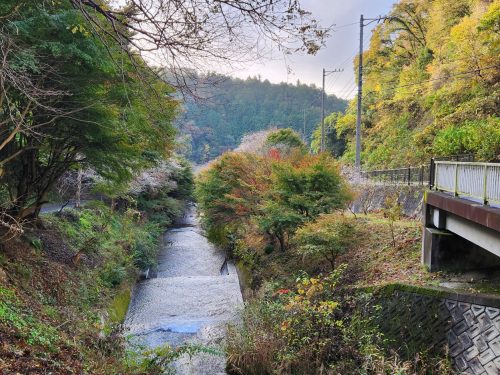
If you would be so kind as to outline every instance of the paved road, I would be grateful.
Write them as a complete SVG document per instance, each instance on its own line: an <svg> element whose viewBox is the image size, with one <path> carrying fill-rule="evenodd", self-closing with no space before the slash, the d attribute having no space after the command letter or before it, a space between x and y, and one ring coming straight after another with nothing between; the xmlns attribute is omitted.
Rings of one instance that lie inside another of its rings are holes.
<svg viewBox="0 0 500 375"><path fill-rule="evenodd" d="M66 209L75 207L75 202L74 200L70 200L68 204L64 203L48 203L43 205L40 212L41 214L45 214L57 212L61 210L61 208ZM81 201L81 205L83 206L85 205L87 201Z"/></svg>

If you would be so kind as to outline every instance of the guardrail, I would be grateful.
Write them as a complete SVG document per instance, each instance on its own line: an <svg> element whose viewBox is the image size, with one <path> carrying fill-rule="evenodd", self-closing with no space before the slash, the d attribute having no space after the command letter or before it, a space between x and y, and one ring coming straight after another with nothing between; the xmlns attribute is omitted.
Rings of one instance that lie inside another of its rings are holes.
<svg viewBox="0 0 500 375"><path fill-rule="evenodd" d="M484 204L500 204L500 163L484 163L464 162L442 161L434 161L431 167L431 184L435 190L450 192L459 197L466 197L479 200Z"/></svg>

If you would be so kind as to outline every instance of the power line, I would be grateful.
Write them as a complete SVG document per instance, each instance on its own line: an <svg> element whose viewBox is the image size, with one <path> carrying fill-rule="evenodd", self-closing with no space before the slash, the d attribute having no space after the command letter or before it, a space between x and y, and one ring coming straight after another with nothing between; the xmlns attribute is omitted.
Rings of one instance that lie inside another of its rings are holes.
<svg viewBox="0 0 500 375"><path fill-rule="evenodd" d="M324 127L325 111L325 78L330 74L343 72L343 69L336 69L328 71L323 68L322 75L322 108L321 129L321 145L320 149L322 153L325 149L325 131Z"/></svg>
<svg viewBox="0 0 500 375"><path fill-rule="evenodd" d="M353 55L349 56L339 64L340 69L341 68L346 68L346 64L350 61L352 62L354 59L358 54L356 53ZM327 90L328 91L332 89L335 84L336 84L340 77L340 75L337 75L332 82L328 85ZM363 38L363 43L364 45L371 36L370 34L366 34ZM347 87L351 81L350 79L343 87L343 90L347 88ZM352 24L354 25L358 25L360 23L356 22ZM339 97L341 96L339 93Z"/></svg>
<svg viewBox="0 0 500 375"><path fill-rule="evenodd" d="M358 25L358 22L354 22L352 23L346 24L338 26L334 26L333 29L334 32L339 29L340 29L356 25Z"/></svg>
<svg viewBox="0 0 500 375"><path fill-rule="evenodd" d="M409 84L401 85L396 85L390 88L396 89L414 86L419 86L429 82L433 82L437 81L446 80L451 78L458 77L475 73L478 73L482 71L498 68L500 68L500 66L498 65L492 65L494 66L490 66L476 69L451 75L445 77L430 79Z"/></svg>
<svg viewBox="0 0 500 375"><path fill-rule="evenodd" d="M343 94L343 99L346 100L350 100L349 98L351 94L355 91L357 86L355 85L353 85L349 91L348 89L344 95Z"/></svg>

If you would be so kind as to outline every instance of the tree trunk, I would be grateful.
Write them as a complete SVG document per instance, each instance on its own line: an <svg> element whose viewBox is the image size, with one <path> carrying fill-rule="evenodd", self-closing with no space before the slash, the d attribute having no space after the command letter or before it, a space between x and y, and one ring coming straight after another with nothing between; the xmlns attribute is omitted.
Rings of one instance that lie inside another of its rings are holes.
<svg viewBox="0 0 500 375"><path fill-rule="evenodd" d="M283 235L281 233L280 235L276 235L276 236L278 239L280 245L280 249L283 253L285 250L285 240Z"/></svg>
<svg viewBox="0 0 500 375"><path fill-rule="evenodd" d="M75 208L80 208L81 206L81 195L82 177L83 173L81 168L79 168L78 171L77 180L77 184L75 198Z"/></svg>

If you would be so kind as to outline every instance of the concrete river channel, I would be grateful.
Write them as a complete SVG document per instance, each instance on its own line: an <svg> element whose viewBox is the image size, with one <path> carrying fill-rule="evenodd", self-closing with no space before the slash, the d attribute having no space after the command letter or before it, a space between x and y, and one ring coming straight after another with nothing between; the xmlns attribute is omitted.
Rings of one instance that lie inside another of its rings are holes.
<svg viewBox="0 0 500 375"><path fill-rule="evenodd" d="M234 265L226 261L224 254L206 240L197 221L195 207L190 207L178 226L167 231L164 235L158 261L158 270L147 279L140 281L135 285L125 321L126 334L132 335L132 340L147 347L155 347L165 344L169 344L175 347L185 343L194 343L222 351L221 346L227 323L235 320L243 304L238 277ZM199 353L190 358L186 356L176 361L173 365L177 374L225 374L225 356L206 353Z"/></svg>

